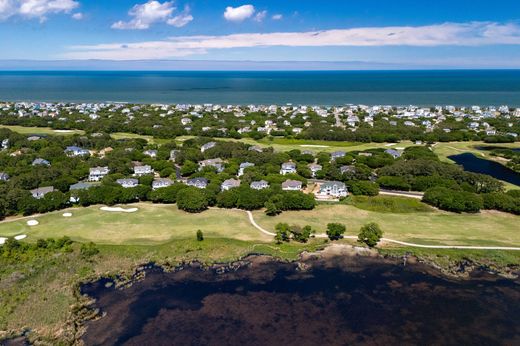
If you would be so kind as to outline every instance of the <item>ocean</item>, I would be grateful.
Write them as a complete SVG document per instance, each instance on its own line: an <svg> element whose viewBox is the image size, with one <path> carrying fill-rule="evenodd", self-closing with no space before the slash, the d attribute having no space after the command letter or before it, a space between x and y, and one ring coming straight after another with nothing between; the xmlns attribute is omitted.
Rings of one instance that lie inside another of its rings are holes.
<svg viewBox="0 0 520 346"><path fill-rule="evenodd" d="M185 103L196 104L207 103L230 104L280 104L331 105L356 104L379 105L418 105L422 106L445 105L508 105L514 107L520 106L520 70L463 70L433 71L293 71L289 72L257 71L91 71L0 71L0 101L92 102L169 103Z"/></svg>

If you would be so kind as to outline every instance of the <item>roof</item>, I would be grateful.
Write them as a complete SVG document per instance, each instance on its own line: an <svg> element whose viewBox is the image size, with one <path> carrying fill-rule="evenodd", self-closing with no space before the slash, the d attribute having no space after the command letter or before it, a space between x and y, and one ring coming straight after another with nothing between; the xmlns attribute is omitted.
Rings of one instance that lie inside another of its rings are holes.
<svg viewBox="0 0 520 346"><path fill-rule="evenodd" d="M54 187L52 186L48 186L46 187L41 187L31 190L31 194L46 194L46 193L54 191Z"/></svg>
<svg viewBox="0 0 520 346"><path fill-rule="evenodd" d="M227 179L221 184L224 186L236 186L236 187L240 186L240 180L234 179Z"/></svg>
<svg viewBox="0 0 520 346"><path fill-rule="evenodd" d="M251 182L250 186L256 186L269 185L269 183L268 182L264 180L259 180L261 181L255 181Z"/></svg>
<svg viewBox="0 0 520 346"><path fill-rule="evenodd" d="M191 184L201 183L206 184L208 183L208 180L206 178L200 177L196 177L198 178L192 178L187 180L188 183Z"/></svg>
<svg viewBox="0 0 520 346"><path fill-rule="evenodd" d="M83 182L79 182L75 184L74 184L69 187L69 190L79 190L88 189L95 185Z"/></svg>
<svg viewBox="0 0 520 346"><path fill-rule="evenodd" d="M138 180L137 179L129 178L125 178L121 179L117 179L116 182L119 184L138 184Z"/></svg>
<svg viewBox="0 0 520 346"><path fill-rule="evenodd" d="M335 186L339 187L340 188L344 188L346 187L345 183L337 181L327 181L323 183L322 183L320 187L320 189L329 188Z"/></svg>
<svg viewBox="0 0 520 346"><path fill-rule="evenodd" d="M301 181L293 180L286 180L286 181L282 183L282 187L299 187L303 184L302 183Z"/></svg>

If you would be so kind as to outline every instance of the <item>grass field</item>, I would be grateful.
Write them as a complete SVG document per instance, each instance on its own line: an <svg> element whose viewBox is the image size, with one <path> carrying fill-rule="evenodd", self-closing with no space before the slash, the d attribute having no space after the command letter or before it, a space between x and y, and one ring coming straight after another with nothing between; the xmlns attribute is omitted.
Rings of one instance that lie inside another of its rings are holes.
<svg viewBox="0 0 520 346"><path fill-rule="evenodd" d="M325 232L327 223L334 222L344 223L347 227L347 235L357 235L361 226L369 222L375 222L379 224L384 232L386 237L398 240L428 245L473 245L520 246L520 234L519 230L520 216L497 212L485 212L478 214L459 214L437 211L408 214L398 213L385 213L362 210L350 205L338 205L320 205L311 211L296 211L284 212L278 216L270 217L259 211L254 212L255 219L258 224L268 230L273 230L277 223L282 222L303 226L310 225L320 233Z"/></svg>
<svg viewBox="0 0 520 346"><path fill-rule="evenodd" d="M80 130L57 130L47 127L34 127L14 126L0 125L0 128L5 128L18 133L30 135L63 135L84 134L84 131Z"/></svg>
<svg viewBox="0 0 520 346"><path fill-rule="evenodd" d="M467 152L475 154L476 156L495 161L503 164L505 162L501 159L491 155L490 151L482 150L478 149L478 147L494 146L508 148L520 148L520 143L503 143L493 144L487 143L480 141L471 141L469 142L450 142L444 143L440 142L435 145L433 150L439 157L442 161L452 163L454 162L447 157Z"/></svg>
<svg viewBox="0 0 520 346"><path fill-rule="evenodd" d="M387 196L377 196L373 197L363 196L352 196L347 199L347 203L356 207L356 208L370 211L388 213L405 213L428 212L434 211L434 209L428 205L415 198Z"/></svg>
<svg viewBox="0 0 520 346"><path fill-rule="evenodd" d="M74 208L66 210L74 215L68 218L61 216L65 211L54 212L37 217L39 225L31 227L26 225L27 219L0 223L0 236L6 237L21 234L28 234L28 242L32 239L68 236L73 240L82 242L92 241L98 244L131 244L148 245L164 243L174 239L187 239L194 238L197 229L201 229L206 238L218 237L242 240L270 241L271 237L266 236L251 226L244 211L232 210L211 210L195 215L178 210L175 205L157 205L145 203L131 205L140 209L134 213L110 212L99 210L99 206L93 206L86 208Z"/></svg>

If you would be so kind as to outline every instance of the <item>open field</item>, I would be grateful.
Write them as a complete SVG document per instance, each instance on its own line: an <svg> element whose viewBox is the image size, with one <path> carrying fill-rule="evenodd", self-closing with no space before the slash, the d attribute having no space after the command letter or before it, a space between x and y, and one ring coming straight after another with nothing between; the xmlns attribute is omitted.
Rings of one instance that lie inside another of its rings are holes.
<svg viewBox="0 0 520 346"><path fill-rule="evenodd" d="M310 225L320 233L325 233L327 223L334 222L344 223L347 227L347 235L357 235L361 226L369 222L377 222L385 232L384 237L426 245L459 245L520 246L520 234L519 230L520 216L492 211L488 211L477 214L459 214L437 211L408 214L398 213L384 213L362 210L352 206L336 204L338 205L320 205L311 211L289 211L274 217L270 217L259 211L254 211L254 218L259 225L268 230L273 230L277 223L284 222L301 226Z"/></svg>
<svg viewBox="0 0 520 346"><path fill-rule="evenodd" d="M92 241L98 244L129 244L150 245L163 243L175 239L187 239L194 238L197 229L201 229L206 238L218 237L242 240L270 241L271 238L259 232L250 224L245 212L236 210L211 210L195 215L178 210L175 205L164 205L145 203L130 205L140 209L134 213L110 212L99 210L99 206L93 206L85 208L73 208L43 215L36 218L40 224L36 226L27 226L27 218L9 222L0 222L0 236L14 236L20 234L28 234L28 241L44 238L67 236L76 241ZM63 212L71 212L73 217L62 217Z"/></svg>
<svg viewBox="0 0 520 346"><path fill-rule="evenodd" d="M469 142L448 142L444 143L440 142L434 146L433 150L439 157L443 161L453 163L453 161L448 158L448 156L460 154L467 152L472 153L476 156L495 161L503 164L504 163L503 159L498 158L490 154L490 151L482 150L478 149L478 147L490 147L492 146L508 148L520 148L520 143L498 143L494 144L490 143L486 143L481 141L471 141Z"/></svg>
<svg viewBox="0 0 520 346"><path fill-rule="evenodd" d="M30 135L63 135L84 134L84 131L80 130L57 130L47 127L32 127L16 126L0 125L0 128L5 128L18 133Z"/></svg>

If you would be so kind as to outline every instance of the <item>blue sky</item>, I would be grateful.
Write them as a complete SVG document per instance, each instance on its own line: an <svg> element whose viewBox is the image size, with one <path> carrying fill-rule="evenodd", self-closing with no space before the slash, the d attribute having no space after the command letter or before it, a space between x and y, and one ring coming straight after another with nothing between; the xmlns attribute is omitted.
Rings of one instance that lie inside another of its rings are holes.
<svg viewBox="0 0 520 346"><path fill-rule="evenodd" d="M169 1L153 0L0 0L0 60L68 60L82 61L86 59L107 60L122 60L121 66L132 66L128 60L245 61L310 61L327 66L327 62L343 62L343 68L357 68L359 64L400 68L520 68L520 1L508 0L487 1L479 0L424 1L322 0L254 0L250 1L184 0ZM255 64L248 62L248 66L254 68Z"/></svg>

